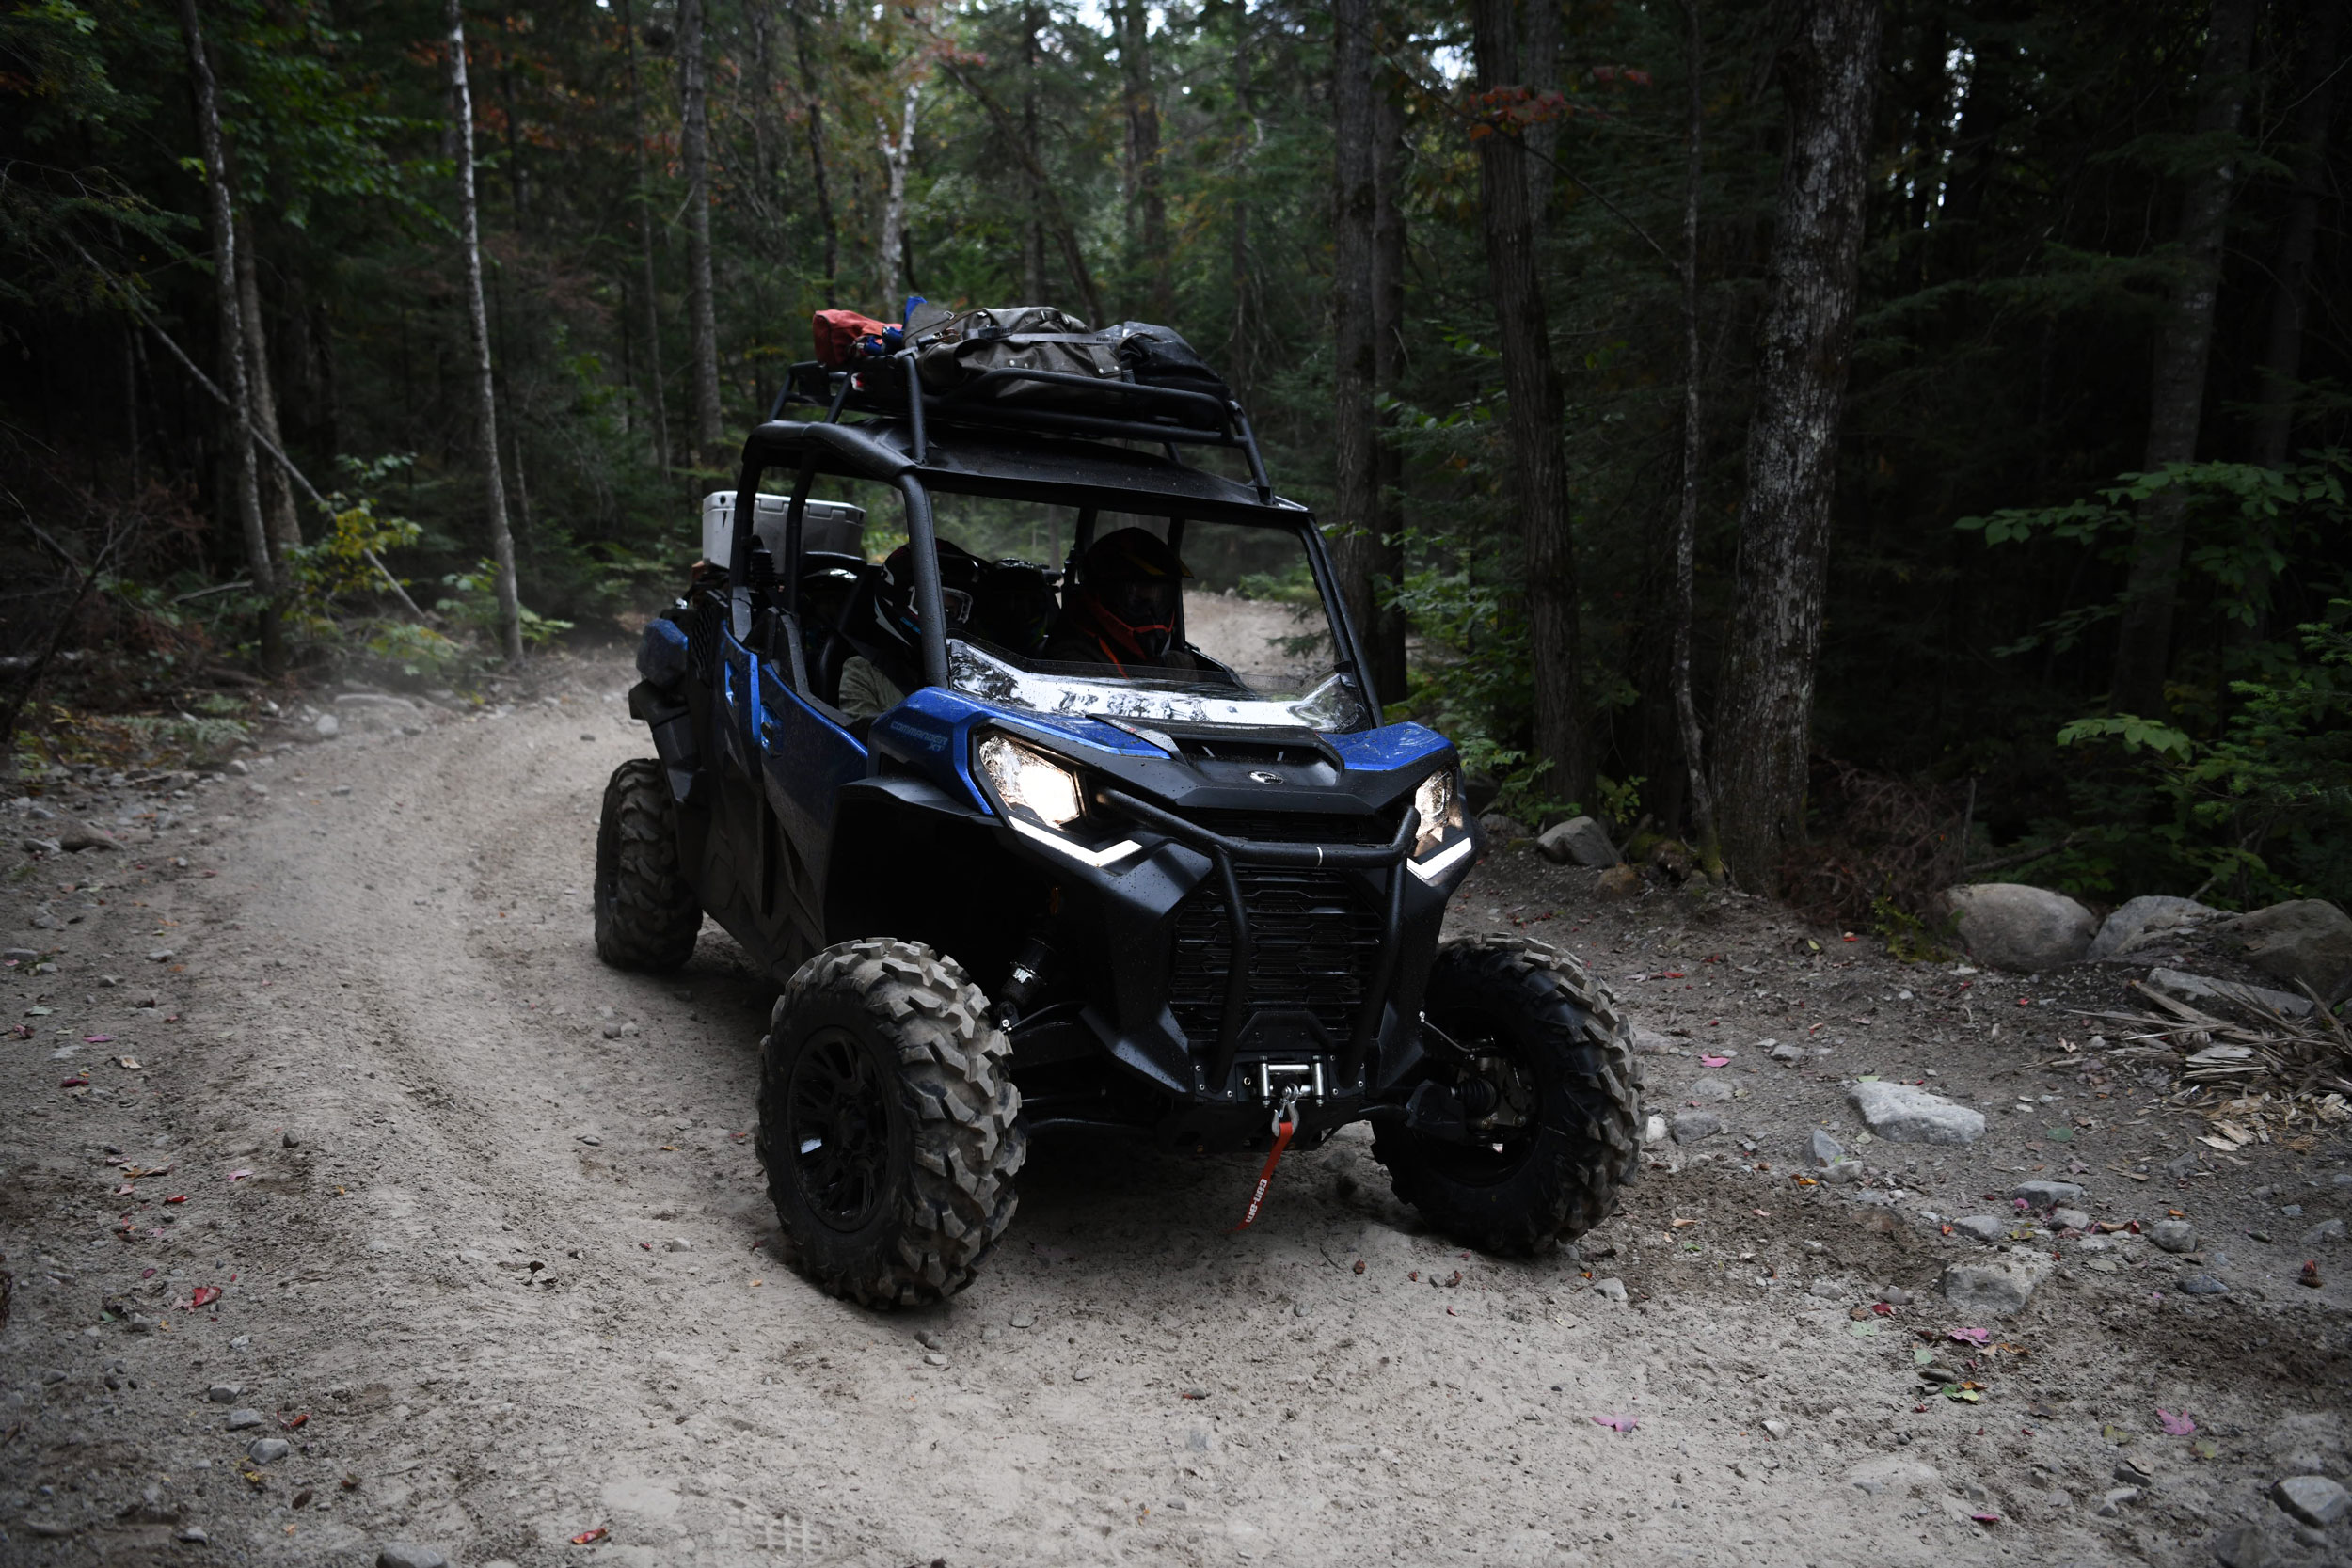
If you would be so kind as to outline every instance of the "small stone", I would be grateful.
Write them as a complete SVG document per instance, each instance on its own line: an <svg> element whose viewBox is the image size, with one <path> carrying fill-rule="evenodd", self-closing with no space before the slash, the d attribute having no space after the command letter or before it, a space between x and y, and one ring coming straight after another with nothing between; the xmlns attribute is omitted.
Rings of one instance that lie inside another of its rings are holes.
<svg viewBox="0 0 2352 1568"><path fill-rule="evenodd" d="M147 956L149 961L159 963L167 962L175 957L174 950L167 948L152 949Z"/></svg>
<svg viewBox="0 0 2352 1568"><path fill-rule="evenodd" d="M182 1544L201 1545L209 1543L209 1535L201 1526L190 1525L177 1532L175 1539Z"/></svg>
<svg viewBox="0 0 2352 1568"><path fill-rule="evenodd" d="M1898 1498L1913 1495L1931 1500L1943 1491L1940 1474L1927 1464L1884 1454L1864 1460L1848 1472L1847 1481L1853 1487L1874 1497L1888 1495Z"/></svg>
<svg viewBox="0 0 2352 1568"><path fill-rule="evenodd" d="M251 770L249 765L242 759L231 759L225 766L225 770L231 775L241 777L247 776Z"/></svg>
<svg viewBox="0 0 2352 1568"><path fill-rule="evenodd" d="M2258 1527L2249 1523L2225 1530L2209 1539L2208 1548L2223 1568L2276 1568L2280 1560Z"/></svg>
<svg viewBox="0 0 2352 1568"><path fill-rule="evenodd" d="M1644 1132L1644 1142L1653 1145L1665 1141L1669 1134L1668 1125L1663 1117L1654 1114L1647 1117Z"/></svg>
<svg viewBox="0 0 2352 1568"><path fill-rule="evenodd" d="M440 1551L430 1547L405 1542L389 1542L379 1545L375 1568L449 1568L448 1560Z"/></svg>
<svg viewBox="0 0 2352 1568"><path fill-rule="evenodd" d="M1881 1293L1880 1300L1887 1305L1900 1307L1910 1305L1914 1299L1907 1290L1899 1286L1889 1286Z"/></svg>
<svg viewBox="0 0 2352 1568"><path fill-rule="evenodd" d="M2155 1222L2148 1230L2148 1238L2153 1245L2169 1253L2183 1254L2194 1251L2198 1243L2198 1236L2193 1225L2185 1219L2168 1219Z"/></svg>
<svg viewBox="0 0 2352 1568"><path fill-rule="evenodd" d="M1035 1321L1033 1314L1025 1310L1017 1310L1009 1317L1009 1326L1017 1329L1026 1329L1032 1326Z"/></svg>
<svg viewBox="0 0 2352 1568"><path fill-rule="evenodd" d="M2312 1528L2325 1529L2352 1511L2352 1494L2335 1481L2323 1476L2307 1475L2285 1478L2270 1488L2273 1500L2292 1516Z"/></svg>
<svg viewBox="0 0 2352 1568"><path fill-rule="evenodd" d="M2200 1272L2188 1275L2181 1280L2179 1288L2185 1293L2193 1295L2214 1295L2229 1293L2232 1288L2225 1282L2210 1274Z"/></svg>
<svg viewBox="0 0 2352 1568"><path fill-rule="evenodd" d="M2084 1188L2071 1182L2037 1180L2024 1182L2012 1188L2010 1197L2026 1201L2030 1208L2043 1209L2078 1203L2085 1196Z"/></svg>
<svg viewBox="0 0 2352 1568"><path fill-rule="evenodd" d="M1835 1281L1827 1278L1817 1278L1807 1287L1808 1294L1824 1299L1840 1299L1846 1294L1845 1290Z"/></svg>
<svg viewBox="0 0 2352 1568"><path fill-rule="evenodd" d="M1072 1369L1070 1375L1073 1382L1082 1382L1089 1380L1093 1374L1093 1370L1089 1364L1078 1364Z"/></svg>
<svg viewBox="0 0 2352 1568"><path fill-rule="evenodd" d="M2309 1247L2345 1241L2347 1225L2343 1218L2330 1218L2309 1228L2298 1239L2298 1245Z"/></svg>
<svg viewBox="0 0 2352 1568"><path fill-rule="evenodd" d="M1808 1059L1809 1053L1805 1049L1792 1042L1777 1042L1772 1045L1769 1053L1770 1059L1793 1068Z"/></svg>
<svg viewBox="0 0 2352 1568"><path fill-rule="evenodd" d="M1999 1242L2006 1236L2009 1227L2005 1220L1993 1215L1972 1215L1954 1219L1950 1223L1955 1231L1983 1243L1992 1243Z"/></svg>
<svg viewBox="0 0 2352 1568"><path fill-rule="evenodd" d="M1790 1430L1789 1423L1777 1418L1767 1418L1761 1424L1768 1434L1775 1439L1785 1438Z"/></svg>
<svg viewBox="0 0 2352 1568"><path fill-rule="evenodd" d="M1692 1084L1687 1093L1687 1098L1703 1103L1717 1103L1729 1102L1734 1097L1733 1085L1713 1077L1704 1077Z"/></svg>
<svg viewBox="0 0 2352 1568"><path fill-rule="evenodd" d="M248 1457L257 1465L270 1465L285 1458L291 1450L291 1446L284 1438L265 1437L252 1441L248 1446L246 1451Z"/></svg>
<svg viewBox="0 0 2352 1568"><path fill-rule="evenodd" d="M338 736L341 732L341 721L335 715L322 713L314 722L312 728L317 739L329 739Z"/></svg>
<svg viewBox="0 0 2352 1568"><path fill-rule="evenodd" d="M1985 1125L1983 1114L1915 1086L1879 1080L1855 1083L1847 1092L1873 1134L1893 1142L1953 1146L1974 1145L1982 1136Z"/></svg>
<svg viewBox="0 0 2352 1568"><path fill-rule="evenodd" d="M2023 1309L2037 1286L2052 1268L2050 1261L2038 1256L2013 1254L2000 1259L1952 1264L1947 1268L1942 1281L1945 1297L1957 1308L2005 1317Z"/></svg>
<svg viewBox="0 0 2352 1568"><path fill-rule="evenodd" d="M2119 1517L2125 1507L2140 1498L2142 1492L2139 1487L2125 1485L2109 1489L2104 1493L2100 1503L2094 1511L2099 1517Z"/></svg>
<svg viewBox="0 0 2352 1568"><path fill-rule="evenodd" d="M664 1251L671 1253L691 1253L693 1249L691 1242L682 1238L672 1238L663 1243Z"/></svg>
<svg viewBox="0 0 2352 1568"><path fill-rule="evenodd" d="M289 1131L281 1133L281 1147L290 1149L301 1148L301 1138L295 1133Z"/></svg>
<svg viewBox="0 0 2352 1568"><path fill-rule="evenodd" d="M1608 1277L1594 1280L1589 1287L1591 1291L1608 1300L1616 1303L1624 1303L1627 1299L1627 1290L1621 1278Z"/></svg>
<svg viewBox="0 0 2352 1568"><path fill-rule="evenodd" d="M211 1402L222 1404L232 1404L245 1392L244 1386L230 1384L215 1384L206 1390L206 1399Z"/></svg>
<svg viewBox="0 0 2352 1568"><path fill-rule="evenodd" d="M2079 1210L2061 1207L2052 1211L2050 1216L2051 1222L2062 1229L2084 1230L2088 1229L2091 1222L2088 1213Z"/></svg>
<svg viewBox="0 0 2352 1568"><path fill-rule="evenodd" d="M1846 1151L1840 1143L1825 1130L1814 1129L1810 1135L1810 1154L1817 1167L1828 1167L1846 1156Z"/></svg>
<svg viewBox="0 0 2352 1568"><path fill-rule="evenodd" d="M944 1349L944 1342L942 1338L936 1331L926 1328L917 1331L914 1336L915 1340L926 1349L934 1350Z"/></svg>
<svg viewBox="0 0 2352 1568"><path fill-rule="evenodd" d="M945 1368L948 1363L948 1356L937 1351L926 1352L922 1358L925 1364L937 1368Z"/></svg>
<svg viewBox="0 0 2352 1568"><path fill-rule="evenodd" d="M247 1408L232 1410L226 1420L225 1429L230 1431L243 1430L262 1426L264 1418L259 1411Z"/></svg>
<svg viewBox="0 0 2352 1568"><path fill-rule="evenodd" d="M1714 1112L1701 1110L1687 1110L1677 1115L1672 1120L1671 1134L1677 1144L1685 1144L1721 1133L1724 1130L1723 1118Z"/></svg>

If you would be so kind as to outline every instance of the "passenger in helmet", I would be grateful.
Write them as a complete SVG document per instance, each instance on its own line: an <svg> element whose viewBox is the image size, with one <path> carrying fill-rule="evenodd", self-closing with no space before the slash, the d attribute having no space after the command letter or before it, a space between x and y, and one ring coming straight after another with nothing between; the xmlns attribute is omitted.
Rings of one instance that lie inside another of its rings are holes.
<svg viewBox="0 0 2352 1568"><path fill-rule="evenodd" d="M844 632L857 651L842 663L837 705L862 735L863 724L904 701L907 689L919 681L921 621L915 602L912 547L901 545L882 562L872 619L864 626L844 626ZM959 635L969 621L984 563L954 543L942 539L937 546L946 634Z"/></svg>
<svg viewBox="0 0 2352 1568"><path fill-rule="evenodd" d="M1116 531L1094 544L1081 560L1079 581L1066 592L1060 622L1043 655L1053 661L1109 665L1122 673L1138 668L1196 670L1200 663L1181 639L1183 580L1193 576L1174 548L1144 529L1132 527Z"/></svg>

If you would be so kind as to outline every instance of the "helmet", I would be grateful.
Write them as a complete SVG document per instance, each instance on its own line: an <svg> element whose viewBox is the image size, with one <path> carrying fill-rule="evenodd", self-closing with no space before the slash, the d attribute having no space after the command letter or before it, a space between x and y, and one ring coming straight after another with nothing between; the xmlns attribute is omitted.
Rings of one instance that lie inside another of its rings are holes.
<svg viewBox="0 0 2352 1568"><path fill-rule="evenodd" d="M1118 530L1095 543L1082 559L1079 583L1066 595L1067 611L1074 626L1094 638L1115 663L1156 661L1168 653L1175 640L1182 606L1182 580L1192 576L1178 553L1164 541L1140 527Z"/></svg>
<svg viewBox="0 0 2352 1568"><path fill-rule="evenodd" d="M901 545L883 561L876 595L876 617L893 636L912 646L921 640L921 619L915 601L913 546ZM984 563L954 543L941 539L936 547L946 634L959 633L970 619Z"/></svg>

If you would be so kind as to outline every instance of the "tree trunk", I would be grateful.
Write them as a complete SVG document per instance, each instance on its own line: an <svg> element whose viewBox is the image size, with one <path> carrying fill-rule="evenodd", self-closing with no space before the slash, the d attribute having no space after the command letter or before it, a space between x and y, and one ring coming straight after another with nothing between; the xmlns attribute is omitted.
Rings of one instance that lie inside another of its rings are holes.
<svg viewBox="0 0 2352 1568"><path fill-rule="evenodd" d="M2293 428L2310 280L2325 193L2326 158L2337 73L2343 62L2336 55L2342 8L2332 0L2319 0L2310 20L2291 161L2295 181L2280 247L2267 344L2263 365L2254 445L2255 462L2278 469L2286 466Z"/></svg>
<svg viewBox="0 0 2352 1568"><path fill-rule="evenodd" d="M1120 0L1119 13L1120 62L1124 88L1131 206L1140 219L1140 247L1148 277L1148 309L1153 321L1166 322L1173 316L1170 261L1161 164L1161 135L1148 38L1149 11L1146 0Z"/></svg>
<svg viewBox="0 0 2352 1568"><path fill-rule="evenodd" d="M1038 69L1040 58L1040 34L1045 22L1041 7L1029 3L1023 10L1023 87L1021 131L1023 152L1025 215L1021 228L1024 301L1039 305L1049 303L1044 279L1045 227L1042 192L1036 175L1026 171L1042 164L1039 134Z"/></svg>
<svg viewBox="0 0 2352 1568"><path fill-rule="evenodd" d="M654 257L652 198L648 181L642 89L638 68L637 38L629 0L620 0L622 23L628 37L628 71L634 164L634 203L641 255L648 391L657 467L666 476L671 468L665 390L661 362L659 301Z"/></svg>
<svg viewBox="0 0 2352 1568"><path fill-rule="evenodd" d="M1327 525L1332 533L1340 586L1371 667L1359 672L1377 703L1398 700L1404 693L1381 686L1373 672L1380 666L1376 577L1382 552L1379 531L1374 313L1374 233L1376 212L1370 0L1334 0L1330 97L1334 142L1332 316L1334 336L1334 508Z"/></svg>
<svg viewBox="0 0 2352 1568"><path fill-rule="evenodd" d="M822 100L808 40L808 30L798 3L792 12L797 66L805 114L805 136L812 167L813 191L823 242L823 268L829 304L838 277L838 234L832 198L827 159Z"/></svg>
<svg viewBox="0 0 2352 1568"><path fill-rule="evenodd" d="M877 272L884 318L898 315L902 303L898 291L904 273L906 246L905 225L905 186L912 157L919 87L911 81L903 88L901 120L895 141L888 122L878 119L877 127L886 175L886 187L877 258Z"/></svg>
<svg viewBox="0 0 2352 1568"><path fill-rule="evenodd" d="M257 437L282 451L285 445L275 398L266 334L259 297L256 257L250 220L240 215L236 263L240 316L253 427ZM301 547L302 538L292 486L276 465L256 463L261 482L265 533L269 537L274 563L281 573L291 570L292 551Z"/></svg>
<svg viewBox="0 0 2352 1568"><path fill-rule="evenodd" d="M1704 120L1703 39L1698 0L1684 0L1686 30L1687 137L1681 284L1685 370L1680 495L1675 543L1676 602L1672 651L1674 704L1687 776L1692 833L1706 869L1713 876L1722 871L1722 855L1704 761L1704 741L1692 688L1692 647L1694 609L1694 548L1704 449L1699 270Z"/></svg>
<svg viewBox="0 0 2352 1568"><path fill-rule="evenodd" d="M2187 179L2179 230L2179 277L2157 325L2153 345L2150 424L2143 466L2147 470L2195 461L2227 217L2234 184L2234 163L2226 157ZM2110 694L2113 711L2157 718L2167 710L2164 689L2185 539L2185 496L2169 487L2153 494L2141 509L2138 538L2128 572ZM2194 126L2202 135L2226 136L2237 131L2258 0L2214 0L2199 82L2205 98Z"/></svg>
<svg viewBox="0 0 2352 1568"><path fill-rule="evenodd" d="M1372 293L1375 393L1391 400L1401 392L1406 365L1404 332L1406 240L1404 190L1406 141L1405 94L1408 85L1393 69L1383 66L1376 71L1373 104L1375 203ZM1375 577L1400 585L1405 573L1404 451L1395 439L1396 415L1393 408L1378 413L1375 461L1377 483L1376 526L1381 550L1374 565ZM1373 686L1401 701L1407 689L1406 619L1402 608L1391 601L1375 619Z"/></svg>
<svg viewBox="0 0 2352 1568"><path fill-rule="evenodd" d="M1717 826L1732 876L1752 891L1770 890L1786 849L1804 838L1810 717L1821 622L1836 451L1857 290L1872 91L1882 26L1879 0L1810 0L1783 64L1789 121L1759 346L1757 393L1747 445L1747 491L1740 515L1738 607L1718 708L1714 784Z"/></svg>
<svg viewBox="0 0 2352 1568"><path fill-rule="evenodd" d="M519 601L514 545L507 519L495 397L490 331L484 292L473 146L473 123L461 0L444 0L459 195L459 223L478 413L476 436L483 467L484 502L496 572L496 592L502 650L510 664L522 658Z"/></svg>
<svg viewBox="0 0 2352 1568"><path fill-rule="evenodd" d="M1524 145L1507 123L1492 122L1476 141L1489 288L1493 297L1504 379L1513 494L1521 515L1524 545L1524 590L1531 638L1534 711L1534 758L1549 767L1542 787L1560 800L1578 800L1591 781L1581 689L1579 610L1566 469L1561 443L1563 395L1537 272ZM1485 93L1521 85L1511 0L1470 0L1477 87Z"/></svg>
<svg viewBox="0 0 2352 1568"><path fill-rule="evenodd" d="M1562 0L1523 0L1524 36L1523 70L1527 90L1535 95L1558 90ZM1533 155L1524 160L1528 184L1531 220L1539 235L1546 230L1557 171L1553 157L1559 140L1560 121L1555 119L1539 119L1524 130L1525 144Z"/></svg>
<svg viewBox="0 0 2352 1568"><path fill-rule="evenodd" d="M1097 325L1104 324L1103 302L1070 218L1043 165L1032 159L1026 166L1044 200L1049 224L1060 250L1069 277L1083 301L1087 319ZM965 73L952 58L944 58L938 67L983 109L1015 155L1030 159L1035 150L1025 146L1018 122L991 93L982 80Z"/></svg>
<svg viewBox="0 0 2352 1568"><path fill-rule="evenodd" d="M1248 407L1254 362L1250 309L1251 273L1249 261L1251 208L1248 197L1249 155L1257 138L1257 124L1252 105L1252 42L1248 0L1232 0L1233 28L1232 68L1236 118L1230 262L1232 303L1228 341L1227 373L1238 400Z"/></svg>
<svg viewBox="0 0 2352 1568"><path fill-rule="evenodd" d="M698 461L705 465L723 464L721 395L718 371L710 225L707 93L702 0L678 0L681 118L681 160L687 185L691 409L692 439Z"/></svg>
<svg viewBox="0 0 2352 1568"><path fill-rule="evenodd" d="M281 589L271 560L263 514L238 287L236 223L225 163L216 83L208 59L196 0L178 0L179 18L188 57L207 193L209 224L214 235L218 351L229 417L228 458L245 545L248 576L262 603L259 629L262 666L274 674L284 667Z"/></svg>

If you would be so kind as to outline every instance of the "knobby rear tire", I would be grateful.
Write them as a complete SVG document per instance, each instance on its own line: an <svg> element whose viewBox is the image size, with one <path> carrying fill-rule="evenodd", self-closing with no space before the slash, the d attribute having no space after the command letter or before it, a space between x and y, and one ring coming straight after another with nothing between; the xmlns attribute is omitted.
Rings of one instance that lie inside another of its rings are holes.
<svg viewBox="0 0 2352 1568"><path fill-rule="evenodd" d="M675 801L660 762L643 757L623 763L612 774L604 796L597 843L594 893L595 942L600 958L616 967L652 971L675 970L691 957L704 914L685 877L679 855Z"/></svg>

